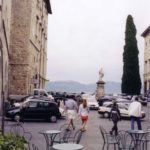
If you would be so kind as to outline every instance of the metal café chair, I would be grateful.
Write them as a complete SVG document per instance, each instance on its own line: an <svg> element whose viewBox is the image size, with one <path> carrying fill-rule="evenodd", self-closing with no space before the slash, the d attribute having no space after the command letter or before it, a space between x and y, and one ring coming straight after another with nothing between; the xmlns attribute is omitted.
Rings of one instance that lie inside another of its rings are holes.
<svg viewBox="0 0 150 150"><path fill-rule="evenodd" d="M25 131L24 127L23 127L22 123L18 122L14 124L13 124L10 129L10 133L15 137L20 136L20 137L24 137L27 142L29 149L30 150L30 142L32 138L32 134L29 132Z"/></svg>
<svg viewBox="0 0 150 150"><path fill-rule="evenodd" d="M79 130L76 130L72 136L68 137L67 142L68 140L68 143L72 142L73 143L79 144L81 140L82 136L83 131L82 133L81 129L77 129Z"/></svg>
<svg viewBox="0 0 150 150"><path fill-rule="evenodd" d="M32 144L32 150L39 150L39 148L34 144Z"/></svg>
<svg viewBox="0 0 150 150"><path fill-rule="evenodd" d="M68 142L68 138L71 136L71 132L72 132L70 128L68 131L67 126L68 128L68 124L64 124L60 126L59 130L61 131L60 134L57 135L54 141L54 143L67 143Z"/></svg>
<svg viewBox="0 0 150 150"><path fill-rule="evenodd" d="M99 126L100 131L103 139L103 145L102 150L104 150L106 144L107 148L107 150L109 150L109 146L112 145L114 146L114 150L116 150L116 146L118 145L117 139L115 135L111 135L110 133L106 132L106 130L101 126Z"/></svg>
<svg viewBox="0 0 150 150"><path fill-rule="evenodd" d="M134 150L134 147L133 142L131 138L130 134L125 131L119 131L118 134L117 138L118 144L118 149L121 150Z"/></svg>
<svg viewBox="0 0 150 150"><path fill-rule="evenodd" d="M147 150L148 146L148 143L150 143L150 126L148 126L146 130L147 132L147 133L141 140L142 144L142 148L143 150L146 149Z"/></svg>

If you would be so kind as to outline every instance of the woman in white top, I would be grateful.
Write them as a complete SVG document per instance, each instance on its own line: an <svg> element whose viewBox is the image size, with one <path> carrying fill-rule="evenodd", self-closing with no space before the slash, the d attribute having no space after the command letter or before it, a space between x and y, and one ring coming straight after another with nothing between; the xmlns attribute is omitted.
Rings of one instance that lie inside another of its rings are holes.
<svg viewBox="0 0 150 150"><path fill-rule="evenodd" d="M89 109L87 105L87 103L86 99L83 99L83 103L81 105L80 103L79 110L79 116L81 117L82 123L81 130L84 131L86 130L85 127L88 119Z"/></svg>

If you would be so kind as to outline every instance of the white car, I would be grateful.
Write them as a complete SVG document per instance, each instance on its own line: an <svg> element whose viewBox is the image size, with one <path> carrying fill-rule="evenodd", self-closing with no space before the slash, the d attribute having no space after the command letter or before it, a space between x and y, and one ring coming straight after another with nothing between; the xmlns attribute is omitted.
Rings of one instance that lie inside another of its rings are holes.
<svg viewBox="0 0 150 150"><path fill-rule="evenodd" d="M96 101L95 96L92 96L87 99L88 106L90 110L98 110L99 106L97 100Z"/></svg>
<svg viewBox="0 0 150 150"><path fill-rule="evenodd" d="M104 117L107 118L109 117L112 105L112 102L107 102L105 103L104 104L104 105L99 107L98 112L100 114ZM130 118L129 114L128 109L130 103L117 103L118 105L118 109L119 107L120 113L122 118ZM145 116L145 112L143 110L141 113L142 118L146 117Z"/></svg>
<svg viewBox="0 0 150 150"><path fill-rule="evenodd" d="M98 110L99 107L98 102L95 97L95 95L89 94L87 93L82 95L82 99L86 99L87 101L88 106L90 110Z"/></svg>

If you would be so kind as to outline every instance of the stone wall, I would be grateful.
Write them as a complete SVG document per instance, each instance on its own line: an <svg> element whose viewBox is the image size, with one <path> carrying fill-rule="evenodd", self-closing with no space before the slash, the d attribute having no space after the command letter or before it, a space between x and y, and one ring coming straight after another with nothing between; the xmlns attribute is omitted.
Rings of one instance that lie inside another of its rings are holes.
<svg viewBox="0 0 150 150"><path fill-rule="evenodd" d="M45 84L46 69L47 51L47 34L48 14L46 5L45 0L13 0L12 3L11 33L10 36L11 39L10 42L10 86L9 90L10 94L15 95L21 94L25 95L30 93L33 88L43 88Z"/></svg>
<svg viewBox="0 0 150 150"><path fill-rule="evenodd" d="M9 0L3 0L3 2L1 1L2 2L0 18L0 32L1 48L1 59L0 61L2 61L2 58L3 60L4 61L0 63L1 71L0 75L3 82L4 99L6 100L8 96L8 77L9 61L9 50L10 34L10 29L11 13L11 1ZM2 81L1 82L1 91L2 89ZM2 76L2 70L3 72L3 79ZM2 56L3 55L3 59Z"/></svg>
<svg viewBox="0 0 150 150"><path fill-rule="evenodd" d="M12 5L12 15L11 24L10 43L10 73L9 80L10 78L9 94L15 95L16 94L27 94L28 92L28 66L30 62L28 61L30 57L30 52L28 48L29 46L30 25L31 15L31 1L27 0L13 0Z"/></svg>
<svg viewBox="0 0 150 150"><path fill-rule="evenodd" d="M142 36L144 37L144 92L146 92L149 88L150 90L150 27L149 27L143 32Z"/></svg>

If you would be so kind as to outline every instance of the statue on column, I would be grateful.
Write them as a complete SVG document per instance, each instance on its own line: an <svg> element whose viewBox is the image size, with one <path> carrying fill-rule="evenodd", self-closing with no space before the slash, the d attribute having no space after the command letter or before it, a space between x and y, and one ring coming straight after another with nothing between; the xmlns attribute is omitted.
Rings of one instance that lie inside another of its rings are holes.
<svg viewBox="0 0 150 150"><path fill-rule="evenodd" d="M102 67L99 71L99 81L102 81L103 76L104 78L104 72Z"/></svg>
<svg viewBox="0 0 150 150"><path fill-rule="evenodd" d="M104 77L104 72L102 67L99 71L99 81L97 83L96 95L95 95L97 100L105 95L105 90L104 92L105 88L104 86L105 82L101 79Z"/></svg>

